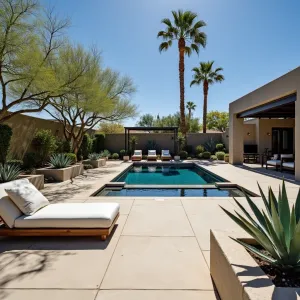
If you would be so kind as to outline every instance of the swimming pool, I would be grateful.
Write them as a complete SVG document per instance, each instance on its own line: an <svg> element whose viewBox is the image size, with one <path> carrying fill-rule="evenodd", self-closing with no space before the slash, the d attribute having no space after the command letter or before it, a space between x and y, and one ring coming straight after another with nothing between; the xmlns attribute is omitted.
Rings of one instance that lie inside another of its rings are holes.
<svg viewBox="0 0 300 300"><path fill-rule="evenodd" d="M202 168L194 164L134 164L130 168L120 175L112 180L114 182L124 182L128 185L202 185L211 184L217 182L225 182L226 180L214 174L209 172Z"/></svg>
<svg viewBox="0 0 300 300"><path fill-rule="evenodd" d="M240 189L236 188L224 188L220 189L216 188L117 188L105 187L94 196L123 197L244 197L243 193Z"/></svg>

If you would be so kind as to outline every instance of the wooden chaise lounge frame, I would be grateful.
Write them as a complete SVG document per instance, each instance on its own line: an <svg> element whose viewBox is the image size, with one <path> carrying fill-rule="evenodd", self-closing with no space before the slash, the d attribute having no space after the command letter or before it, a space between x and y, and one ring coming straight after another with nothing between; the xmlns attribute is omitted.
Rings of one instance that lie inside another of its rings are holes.
<svg viewBox="0 0 300 300"><path fill-rule="evenodd" d="M116 222L119 216L119 212L109 228L38 228L34 229L26 228L9 228L0 215L0 221L2 220L4 224L0 228L0 236L100 236L101 240L105 240L110 234L113 229Z"/></svg>

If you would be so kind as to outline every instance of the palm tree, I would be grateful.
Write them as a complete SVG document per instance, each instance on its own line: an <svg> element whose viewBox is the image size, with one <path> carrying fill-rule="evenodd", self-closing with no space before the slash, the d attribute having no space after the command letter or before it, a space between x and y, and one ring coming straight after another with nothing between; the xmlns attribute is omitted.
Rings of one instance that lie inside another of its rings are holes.
<svg viewBox="0 0 300 300"><path fill-rule="evenodd" d="M192 110L193 112L196 108L196 104L193 102L189 101L189 103L188 101L186 107L188 110L188 116L189 120L191 120L192 114Z"/></svg>
<svg viewBox="0 0 300 300"><path fill-rule="evenodd" d="M223 68L216 68L214 71L213 67L214 61L210 61L206 62L200 62L200 66L192 69L194 72L193 76L193 80L191 81L190 86L192 86L195 84L199 85L203 84L204 101L203 102L203 133L206 133L207 113L207 101L209 86L216 82L221 82L225 79L223 75L218 72L224 71L223 70Z"/></svg>
<svg viewBox="0 0 300 300"><path fill-rule="evenodd" d="M195 22L196 16L198 15L190 11L185 11L180 10L176 11L172 11L173 19L173 23L170 19L166 18L161 21L166 27L165 31L160 31L157 36L158 38L162 38L163 40L159 47L159 52L166 51L171 47L174 40L178 41L179 57L179 70L180 92L180 129L184 136L186 135L185 110L184 85L184 68L185 70L184 59L186 53L189 57L194 50L198 55L200 46L205 47L206 43L206 34L200 31L202 27L206 26L205 22L200 20L200 21Z"/></svg>

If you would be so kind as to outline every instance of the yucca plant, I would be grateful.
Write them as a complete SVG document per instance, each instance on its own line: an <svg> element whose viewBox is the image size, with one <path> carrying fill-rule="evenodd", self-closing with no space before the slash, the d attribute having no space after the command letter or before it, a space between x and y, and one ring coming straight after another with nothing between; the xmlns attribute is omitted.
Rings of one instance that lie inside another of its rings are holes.
<svg viewBox="0 0 300 300"><path fill-rule="evenodd" d="M262 260L278 268L283 270L300 271L300 190L295 205L290 209L284 180L282 186L279 190L278 201L270 187L267 199L258 183L261 196L265 206L265 210L260 210L247 194L244 194L250 207L253 213L253 216L249 214L243 206L235 199L235 201L245 216L235 211L235 215L221 207L226 214L249 234L267 251L268 255L264 254L255 247L248 244L240 240L233 239L243 246L249 251L254 254Z"/></svg>
<svg viewBox="0 0 300 300"><path fill-rule="evenodd" d="M53 154L50 158L50 159L49 163L52 168L57 169L65 168L71 165L72 163L72 159L68 156L62 153L56 153L58 154Z"/></svg>
<svg viewBox="0 0 300 300"><path fill-rule="evenodd" d="M88 155L89 160L98 160L101 156L101 154L97 153L92 153Z"/></svg>
<svg viewBox="0 0 300 300"><path fill-rule="evenodd" d="M8 182L17 179L21 172L21 170L19 166L15 164L0 164L0 183Z"/></svg>

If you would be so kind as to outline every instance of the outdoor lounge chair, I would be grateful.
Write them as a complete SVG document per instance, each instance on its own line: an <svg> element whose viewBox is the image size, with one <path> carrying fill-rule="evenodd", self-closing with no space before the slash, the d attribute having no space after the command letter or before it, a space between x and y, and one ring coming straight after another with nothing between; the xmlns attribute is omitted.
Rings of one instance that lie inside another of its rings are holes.
<svg viewBox="0 0 300 300"><path fill-rule="evenodd" d="M132 161L141 161L142 159L142 150L134 150L134 153L131 158Z"/></svg>
<svg viewBox="0 0 300 300"><path fill-rule="evenodd" d="M64 203L50 204L42 194L26 179L21 179L5 183L0 185L0 217L4 223L0 227L0 236L99 236L103 241L110 234L119 216L119 203ZM27 197L22 208L26 209L39 202L39 200L34 200L43 198L47 203L43 202L43 207L30 214L25 213L21 210L20 203L16 204L15 199L10 198L12 191L20 191L15 195L20 196L21 201L23 201L23 197Z"/></svg>
<svg viewBox="0 0 300 300"><path fill-rule="evenodd" d="M282 173L283 169L294 170L295 170L295 168L294 155L292 154L282 154L281 157L281 161L280 170Z"/></svg>
<svg viewBox="0 0 300 300"><path fill-rule="evenodd" d="M166 160L168 161L172 159L172 155L171 157L169 150L162 150L161 159L162 161Z"/></svg>
<svg viewBox="0 0 300 300"><path fill-rule="evenodd" d="M148 154L147 159L148 161L152 160L156 161L157 159L156 150L148 150Z"/></svg>
<svg viewBox="0 0 300 300"><path fill-rule="evenodd" d="M268 160L266 162L266 168L267 170L269 165L270 166L277 168L276 169L277 172L281 164L281 159L280 161L279 156L280 155L276 154Z"/></svg>

